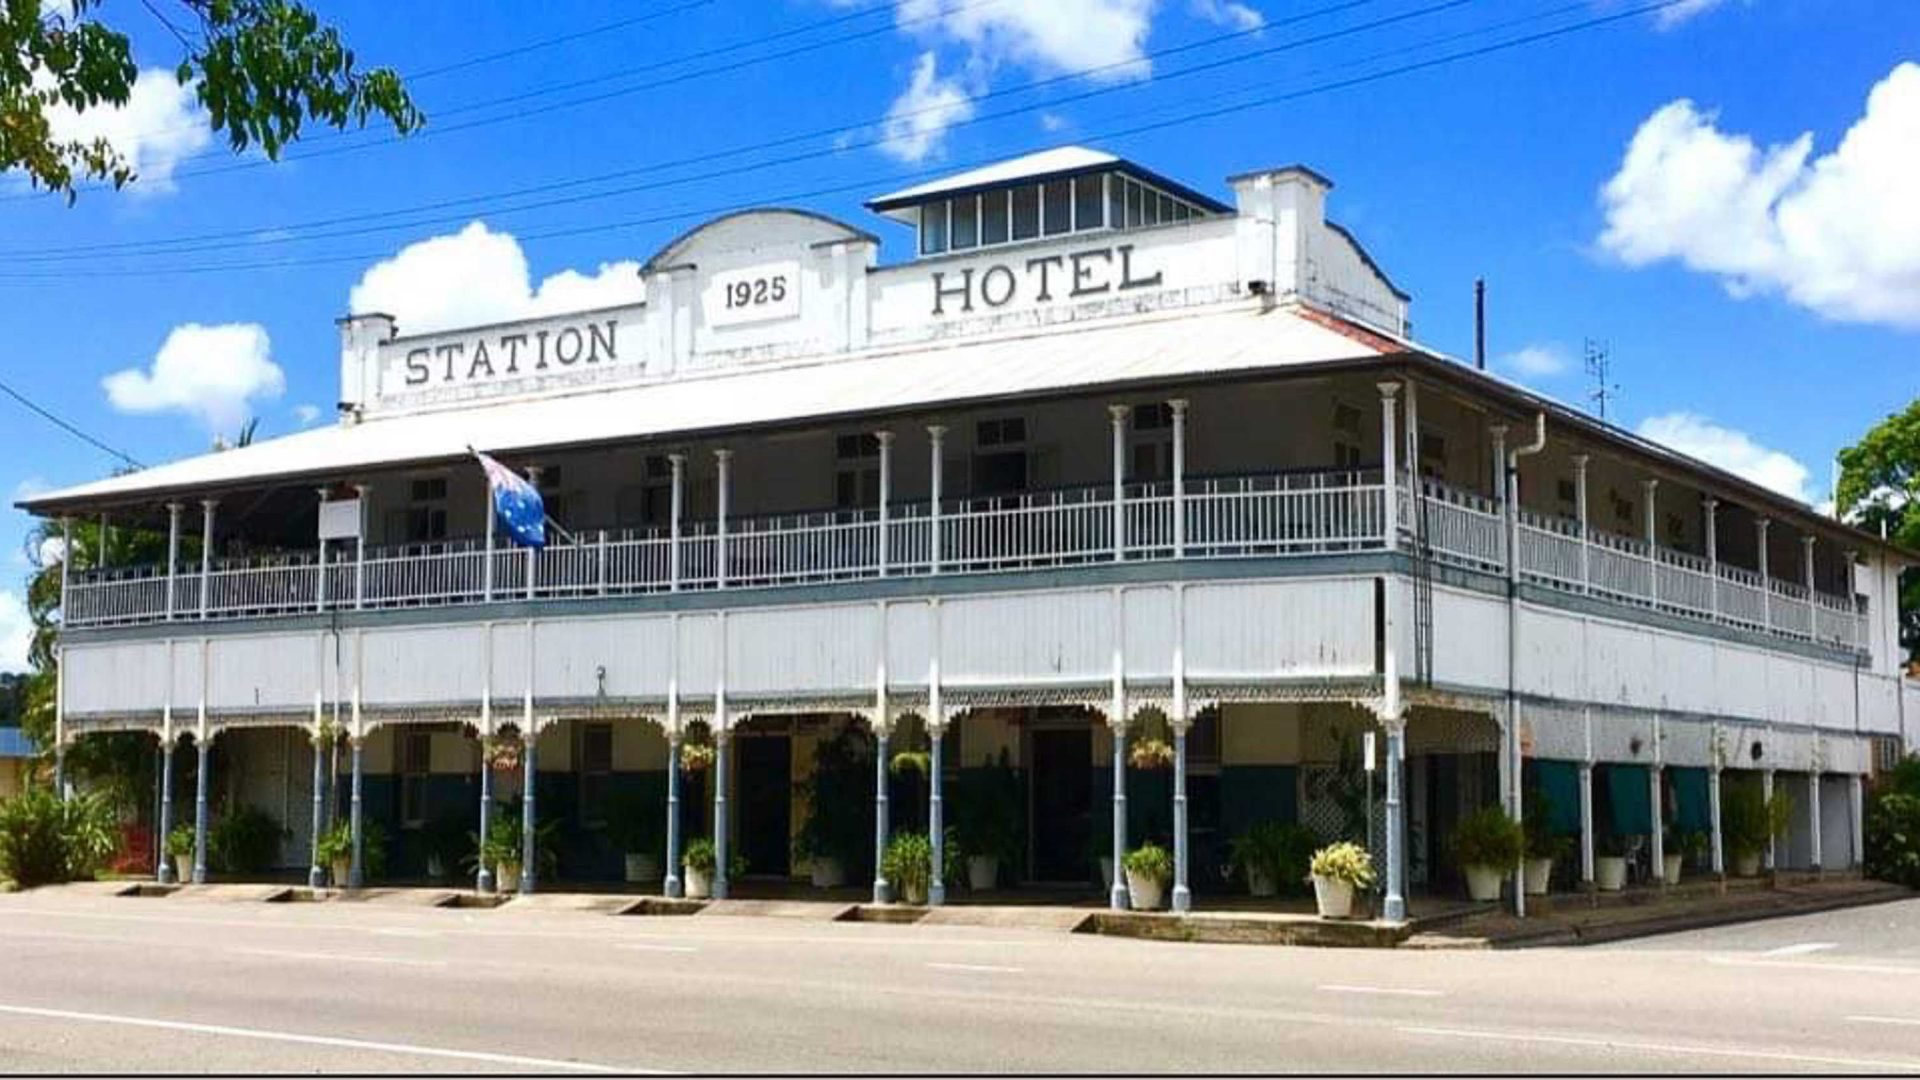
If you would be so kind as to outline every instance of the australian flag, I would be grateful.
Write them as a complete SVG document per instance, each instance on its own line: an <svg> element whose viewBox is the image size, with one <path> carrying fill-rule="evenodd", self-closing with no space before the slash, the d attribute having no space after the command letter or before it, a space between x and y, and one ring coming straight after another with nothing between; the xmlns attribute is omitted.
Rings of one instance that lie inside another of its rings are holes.
<svg viewBox="0 0 1920 1080"><path fill-rule="evenodd" d="M537 489L528 481L485 453L474 451L487 477L493 511L498 525L519 544L533 548L544 548L546 541L544 502Z"/></svg>

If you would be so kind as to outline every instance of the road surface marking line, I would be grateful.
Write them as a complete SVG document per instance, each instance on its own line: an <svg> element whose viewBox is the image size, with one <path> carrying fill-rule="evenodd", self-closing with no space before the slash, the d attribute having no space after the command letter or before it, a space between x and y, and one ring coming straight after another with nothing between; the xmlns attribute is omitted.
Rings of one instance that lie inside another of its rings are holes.
<svg viewBox="0 0 1920 1080"><path fill-rule="evenodd" d="M1824 973L1855 973L1912 976L1920 976L1920 966L1847 963L1835 963L1811 961L1773 960L1756 957L1708 957L1707 962L1713 965L1813 971Z"/></svg>
<svg viewBox="0 0 1920 1080"><path fill-rule="evenodd" d="M936 969L958 971L989 973L1022 973L1025 969L1020 967L944 962L927 962L925 966Z"/></svg>
<svg viewBox="0 0 1920 1080"><path fill-rule="evenodd" d="M1607 1038L1508 1032L1453 1028L1404 1026L1396 1030L1407 1034L1597 1048L1707 1057L1738 1058L1835 1066L1841 1068L1866 1068L1896 1070L1913 1070L1920 1067L1920 1061L1838 1057L1715 1046L1630 1041Z"/></svg>
<svg viewBox="0 0 1920 1080"><path fill-rule="evenodd" d="M273 958L348 963L371 963L404 966L443 968L448 967L448 962L441 960L425 960L402 958L298 951L293 950L255 949L238 948L221 950L233 954Z"/></svg>
<svg viewBox="0 0 1920 1080"><path fill-rule="evenodd" d="M1395 996L1430 998L1444 996L1442 991L1430 989L1378 987L1338 984L1327 984L1316 987L1323 992L1368 995Z"/></svg>
<svg viewBox="0 0 1920 1080"><path fill-rule="evenodd" d="M618 945L618 949L633 951L641 951L675 953L695 953L699 951L696 946L684 945L650 944L627 943Z"/></svg>
<svg viewBox="0 0 1920 1080"><path fill-rule="evenodd" d="M1759 954L1764 957L1788 957L1799 956L1832 949L1837 947L1835 943L1827 942L1810 942L1784 946L1765 951Z"/></svg>
<svg viewBox="0 0 1920 1080"><path fill-rule="evenodd" d="M659 1075L659 1070L645 1070L583 1062L320 1035L67 1010L0 1004L0 1013L50 1019L58 1019L224 1036L236 1038L319 1046L527 1067L541 1069L604 1073L644 1072Z"/></svg>
<svg viewBox="0 0 1920 1080"><path fill-rule="evenodd" d="M1874 1024L1910 1026L1920 1026L1920 1018L1896 1017L1865 1015L1851 1015L1844 1017L1848 1022Z"/></svg>

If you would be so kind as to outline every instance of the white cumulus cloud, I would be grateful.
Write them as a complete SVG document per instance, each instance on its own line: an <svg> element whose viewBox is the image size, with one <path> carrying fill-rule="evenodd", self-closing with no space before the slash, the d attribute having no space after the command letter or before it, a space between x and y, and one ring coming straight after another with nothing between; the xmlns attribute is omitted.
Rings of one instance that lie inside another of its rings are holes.
<svg viewBox="0 0 1920 1080"><path fill-rule="evenodd" d="M1265 18L1259 11L1246 4L1227 0L1190 0L1189 9L1200 18L1219 25L1241 30L1253 30L1265 25ZM1702 0L1688 0L1698 4ZM1715 0L1706 0L1709 4Z"/></svg>
<svg viewBox="0 0 1920 1080"><path fill-rule="evenodd" d="M1680 25L1723 5L1727 0L1678 0L1680 1L1658 10L1655 16L1656 25L1661 29L1670 29Z"/></svg>
<svg viewBox="0 0 1920 1080"><path fill-rule="evenodd" d="M395 317L403 333L412 334L561 312L639 303L645 296L636 261L604 263L591 275L568 269L533 284L528 262L516 237L474 221L455 233L415 242L369 268L349 292L349 311L358 314L381 312Z"/></svg>
<svg viewBox="0 0 1920 1080"><path fill-rule="evenodd" d="M1813 503L1814 493L1810 488L1811 472L1805 465L1786 453L1762 446L1744 432L1723 426L1702 415L1682 411L1650 417L1639 424L1636 430L1640 436L1711 464L1750 481L1805 503Z"/></svg>
<svg viewBox="0 0 1920 1080"><path fill-rule="evenodd" d="M1920 64L1904 61L1870 91L1864 112L1831 153L1815 157L1812 133L1764 149L1746 135L1723 132L1716 116L1683 99L1654 112L1633 135L1619 169L1600 191L1606 221L1599 246L1631 267L1671 260L1718 278L1735 297L1775 293L1828 319L1920 329L1920 200L1913 195L1920 172Z"/></svg>
<svg viewBox="0 0 1920 1080"><path fill-rule="evenodd" d="M0 589L0 673L28 671L28 656L33 627L24 602L19 593Z"/></svg>
<svg viewBox="0 0 1920 1080"><path fill-rule="evenodd" d="M940 149L947 127L971 118L974 111L970 95L957 79L943 78L937 73L937 58L931 50L921 54L915 65L914 73L907 87L890 107L881 127L883 137L882 150L896 159L910 163L923 161Z"/></svg>
<svg viewBox="0 0 1920 1080"><path fill-rule="evenodd" d="M1500 368L1522 377L1543 378L1562 374L1570 368L1570 361L1564 349L1555 344L1530 344L1500 358L1496 363Z"/></svg>
<svg viewBox="0 0 1920 1080"><path fill-rule="evenodd" d="M146 370L134 368L113 373L101 381L112 407L124 413L145 414L173 411L198 417L210 432L228 436L252 415L254 399L277 399L285 390L285 373L271 358L271 343L265 327L251 322L208 326L190 322L173 328Z"/></svg>
<svg viewBox="0 0 1920 1080"><path fill-rule="evenodd" d="M156 68L139 71L126 104L115 106L102 104L82 111L60 102L45 109L51 134L59 141L77 140L87 144L104 136L133 168L137 176L127 191L151 194L173 191L173 173L178 163L205 148L212 138L207 115L197 102L193 85L181 85L173 73Z"/></svg>

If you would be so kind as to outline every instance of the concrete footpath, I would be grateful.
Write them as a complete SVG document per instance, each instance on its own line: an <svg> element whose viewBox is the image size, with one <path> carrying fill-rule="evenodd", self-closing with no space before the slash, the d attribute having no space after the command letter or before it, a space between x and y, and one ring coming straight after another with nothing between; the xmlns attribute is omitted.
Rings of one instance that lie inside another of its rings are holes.
<svg viewBox="0 0 1920 1080"><path fill-rule="evenodd" d="M990 904L960 903L934 908L799 896L697 901L622 893L553 891L520 898L441 888L384 887L353 891L313 890L301 886L243 883L169 887L136 881L89 883L65 887L77 892L180 903L319 903L496 911L503 917L536 912L629 917L678 916L989 927L1202 943L1285 945L1354 948L1474 949L1589 944L1755 920L1882 903L1912 896L1906 889L1849 876L1717 882L1596 896L1565 895L1529 898L1529 916L1520 919L1493 905L1431 899L1416 907L1414 920L1400 925L1368 919L1325 920L1303 912L1264 910L1204 910L1183 914L1167 912L1113 912L1096 906L1046 903Z"/></svg>

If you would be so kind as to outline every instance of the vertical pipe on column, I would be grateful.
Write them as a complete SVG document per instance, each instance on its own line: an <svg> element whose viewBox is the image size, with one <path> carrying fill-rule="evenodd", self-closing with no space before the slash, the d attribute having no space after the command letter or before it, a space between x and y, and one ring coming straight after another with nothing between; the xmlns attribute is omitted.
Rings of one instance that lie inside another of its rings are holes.
<svg viewBox="0 0 1920 1080"><path fill-rule="evenodd" d="M874 729L876 750L875 763L874 825L875 841L873 891L873 902L877 904L891 902L892 888L884 873L884 855L889 839L888 757L889 731L886 716L875 712Z"/></svg>
<svg viewBox="0 0 1920 1080"><path fill-rule="evenodd" d="M323 730L316 721L316 729L309 741L312 754L311 775L312 781L310 855L308 882L310 888L319 889L326 885L327 870L321 863L320 842L325 829L325 798L323 769L325 759Z"/></svg>
<svg viewBox="0 0 1920 1080"><path fill-rule="evenodd" d="M1809 791L1810 843L1811 865L1812 870L1817 873L1823 869L1823 847L1821 801L1821 788L1819 767L1817 762L1808 774Z"/></svg>
<svg viewBox="0 0 1920 1080"><path fill-rule="evenodd" d="M209 741L204 723L196 737L196 788L195 833L192 880L194 884L205 884L207 880L207 858L209 799Z"/></svg>
<svg viewBox="0 0 1920 1080"><path fill-rule="evenodd" d="M1111 768L1113 785L1111 855L1113 872L1109 898L1110 909L1123 911L1129 903L1124 871L1127 838L1126 803L1126 745L1127 739L1123 702L1117 693L1113 704L1114 718L1110 725L1113 743Z"/></svg>
<svg viewBox="0 0 1920 1080"><path fill-rule="evenodd" d="M1580 825L1581 841L1581 877L1583 886L1590 892L1594 886L1595 848L1593 788L1593 764L1589 761L1582 761L1578 768Z"/></svg>
<svg viewBox="0 0 1920 1080"><path fill-rule="evenodd" d="M942 557L943 444L944 436L947 430L944 425L929 425L927 429L930 439L930 486L929 533L930 573L940 574Z"/></svg>
<svg viewBox="0 0 1920 1080"><path fill-rule="evenodd" d="M1664 861L1664 820L1663 789L1664 766L1656 761L1649 769L1649 778L1651 805L1651 875L1654 881L1665 884ZM1656 746L1659 739L1656 734Z"/></svg>
<svg viewBox="0 0 1920 1080"><path fill-rule="evenodd" d="M1854 773L1849 776L1849 812L1851 831L1851 847L1849 867L1856 869L1862 866L1864 861L1864 800L1863 781L1860 773Z"/></svg>
<svg viewBox="0 0 1920 1080"><path fill-rule="evenodd" d="M931 861L928 898L930 905L937 906L944 904L946 896L944 876L945 850L943 797L944 725L931 718L927 730L930 742L929 769L929 799L928 814Z"/></svg>
<svg viewBox="0 0 1920 1080"><path fill-rule="evenodd" d="M666 837L666 865L663 892L668 898L680 898L684 892L680 871L681 812L680 803L680 778L683 737L678 721L676 704L671 711L677 715L669 717L667 776Z"/></svg>
<svg viewBox="0 0 1920 1080"><path fill-rule="evenodd" d="M1406 865L1404 803L1402 788L1406 722L1404 716L1386 723L1385 797L1386 827L1387 890L1383 902L1383 917L1390 921L1403 921L1406 917L1406 892L1405 875Z"/></svg>
<svg viewBox="0 0 1920 1080"><path fill-rule="evenodd" d="M730 886L730 837L727 790L730 784L729 753L732 732L724 725L724 714L717 710L712 738L714 742L714 832L713 841L716 857L711 886L713 899L726 899Z"/></svg>
<svg viewBox="0 0 1920 1080"><path fill-rule="evenodd" d="M1763 863L1766 871L1771 872L1777 868L1777 837L1769 833L1763 856ZM1773 798L1775 777L1773 769L1767 768L1761 772L1763 802L1770 804Z"/></svg>
<svg viewBox="0 0 1920 1080"><path fill-rule="evenodd" d="M716 564L716 588L726 588L728 573L728 540L731 493L731 465L732 451L725 448L714 450L716 463L717 481L716 504L717 508L715 560Z"/></svg>
<svg viewBox="0 0 1920 1080"><path fill-rule="evenodd" d="M177 876L172 857L166 850L166 841L172 829L173 779L173 755L175 740L169 722L161 744L161 799L158 820L162 856L158 863L157 880L164 885L176 882Z"/></svg>
<svg viewBox="0 0 1920 1080"><path fill-rule="evenodd" d="M536 801L538 764L537 755L538 736L533 719L529 713L523 733L523 784L521 872L518 891L520 895L530 895L535 891L538 873L538 855L537 836L538 818Z"/></svg>
<svg viewBox="0 0 1920 1080"><path fill-rule="evenodd" d="M213 548L216 499L202 499L203 510L200 575L199 617L204 620L209 616L211 594L211 567Z"/></svg>
<svg viewBox="0 0 1920 1080"><path fill-rule="evenodd" d="M683 454L675 453L668 455L671 473L669 539L669 575L670 591L679 591L681 587L682 571L682 517L684 509L684 474L685 458Z"/></svg>
<svg viewBox="0 0 1920 1080"><path fill-rule="evenodd" d="M1186 418L1189 402L1185 399L1172 399L1168 404L1171 412L1172 430L1172 534L1174 558L1179 559L1185 557L1186 527L1185 496L1186 448Z"/></svg>
<svg viewBox="0 0 1920 1080"><path fill-rule="evenodd" d="M1721 802L1721 768L1717 759L1709 771L1710 868L1715 877L1724 876L1725 868Z"/></svg>
<svg viewBox="0 0 1920 1080"><path fill-rule="evenodd" d="M173 619L177 604L177 576L179 556L181 517L184 506L177 502L169 502L167 506L169 522L168 529L166 580L165 589L165 609L167 622Z"/></svg>
<svg viewBox="0 0 1920 1080"><path fill-rule="evenodd" d="M1125 462L1125 422L1131 410L1126 405L1116 404L1108 406L1111 423L1111 454L1112 458L1111 507L1112 556L1115 562L1123 561L1126 538L1124 502ZM1116 881L1119 875L1116 863Z"/></svg>
<svg viewBox="0 0 1920 1080"><path fill-rule="evenodd" d="M350 822L352 849L348 888L359 890L365 883L363 802L364 738L356 721L356 733L350 737L351 759Z"/></svg>
<svg viewBox="0 0 1920 1080"><path fill-rule="evenodd" d="M479 778L479 805L478 848L484 851L488 842L493 804L493 763L490 745L495 736L489 712L484 718L480 744ZM493 865L484 858L477 858L475 889L481 893L491 893L497 888Z"/></svg>

